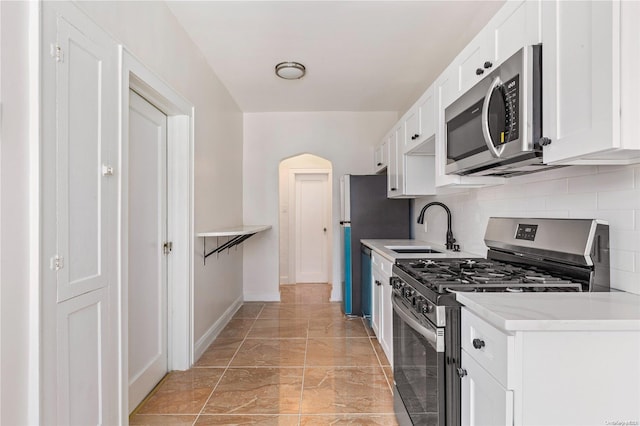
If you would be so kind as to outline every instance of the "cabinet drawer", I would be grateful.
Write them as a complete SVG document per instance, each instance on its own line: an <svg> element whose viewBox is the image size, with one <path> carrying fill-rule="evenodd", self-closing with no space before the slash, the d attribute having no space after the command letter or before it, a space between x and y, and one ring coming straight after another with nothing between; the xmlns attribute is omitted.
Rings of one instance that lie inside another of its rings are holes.
<svg viewBox="0 0 640 426"><path fill-rule="evenodd" d="M393 263L378 253L372 250L372 262L373 268L379 270L381 274L387 278L391 277L392 271L392 267Z"/></svg>
<svg viewBox="0 0 640 426"><path fill-rule="evenodd" d="M508 388L508 364L513 345L513 336L510 336L499 330L473 314L468 310L463 307L462 312L461 331L462 347L471 357L494 377L504 386Z"/></svg>

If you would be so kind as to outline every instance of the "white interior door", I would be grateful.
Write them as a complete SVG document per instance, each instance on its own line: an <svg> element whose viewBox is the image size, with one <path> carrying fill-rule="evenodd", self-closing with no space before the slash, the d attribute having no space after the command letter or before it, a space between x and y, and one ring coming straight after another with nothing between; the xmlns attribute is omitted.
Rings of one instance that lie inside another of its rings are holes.
<svg viewBox="0 0 640 426"><path fill-rule="evenodd" d="M315 174L296 174L295 181L295 282L299 283L328 283L328 243L328 215L327 211L329 204L328 175L320 173Z"/></svg>
<svg viewBox="0 0 640 426"><path fill-rule="evenodd" d="M134 92L130 90L129 130L128 233L128 327L129 413L133 410L165 375L168 367L167 356L167 262L163 249L167 234L166 201L166 188L167 116Z"/></svg>
<svg viewBox="0 0 640 426"><path fill-rule="evenodd" d="M117 377L116 347L113 343L115 317L109 309L109 300L114 291L117 271L116 256L116 199L117 176L106 171L113 170L117 136L117 66L116 45L102 32L86 19L77 16L71 21L47 8L44 20L46 24L45 38L54 46L55 59L49 56L43 63L46 70L43 74L45 130L43 134L45 150L43 157L44 189L44 247L50 269L46 271L42 302L44 319L43 330L44 351L43 372L43 419L54 424L111 424L115 422L114 414ZM51 287L51 278L55 279L55 286Z"/></svg>

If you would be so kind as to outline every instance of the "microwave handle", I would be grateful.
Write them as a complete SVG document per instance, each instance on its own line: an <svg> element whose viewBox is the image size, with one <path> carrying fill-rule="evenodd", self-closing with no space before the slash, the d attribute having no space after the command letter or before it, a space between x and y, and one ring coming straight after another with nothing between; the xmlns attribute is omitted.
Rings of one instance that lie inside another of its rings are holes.
<svg viewBox="0 0 640 426"><path fill-rule="evenodd" d="M491 97L495 89L503 83L499 76L496 76L493 80L485 96L482 109L482 129L485 142L488 149L492 156L496 158L500 158L504 150L504 145L497 149L492 140L489 127L489 108Z"/></svg>

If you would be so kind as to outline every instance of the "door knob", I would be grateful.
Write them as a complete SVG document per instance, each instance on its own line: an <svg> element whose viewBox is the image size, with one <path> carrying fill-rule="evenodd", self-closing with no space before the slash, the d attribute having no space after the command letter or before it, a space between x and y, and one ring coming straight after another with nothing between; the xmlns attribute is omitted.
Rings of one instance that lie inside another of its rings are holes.
<svg viewBox="0 0 640 426"><path fill-rule="evenodd" d="M327 229L325 228L327 227L323 228L323 232L325 232L326 234Z"/></svg>

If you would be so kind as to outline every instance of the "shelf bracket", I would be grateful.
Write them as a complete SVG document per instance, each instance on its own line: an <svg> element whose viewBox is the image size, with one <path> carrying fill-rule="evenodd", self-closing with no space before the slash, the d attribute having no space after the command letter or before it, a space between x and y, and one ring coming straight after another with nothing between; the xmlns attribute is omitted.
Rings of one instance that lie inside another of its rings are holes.
<svg viewBox="0 0 640 426"><path fill-rule="evenodd" d="M219 253L225 250L225 249L229 249L241 243L255 234L256 233L249 233L251 234L238 235L231 238L226 242L218 246L214 249L207 253L206 248L206 238L203 238L203 263L206 264L206 258L214 254Z"/></svg>

